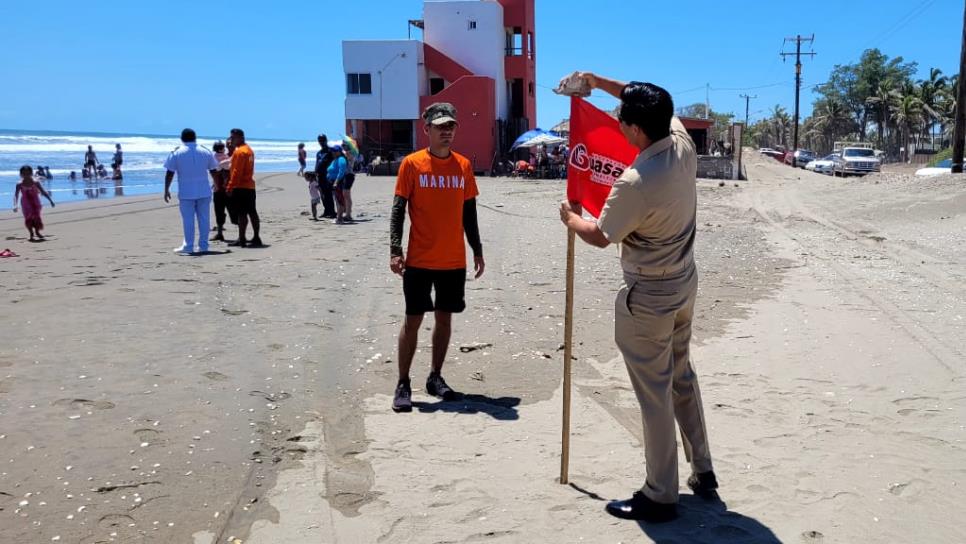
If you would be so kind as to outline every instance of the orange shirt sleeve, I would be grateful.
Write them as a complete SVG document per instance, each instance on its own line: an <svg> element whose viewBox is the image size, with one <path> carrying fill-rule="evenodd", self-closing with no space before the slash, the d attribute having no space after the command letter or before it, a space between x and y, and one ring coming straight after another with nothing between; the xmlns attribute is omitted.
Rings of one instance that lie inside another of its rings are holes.
<svg viewBox="0 0 966 544"><path fill-rule="evenodd" d="M395 195L410 200L414 189L415 177L414 169L412 167L411 160L408 156L402 162L399 169L395 189Z"/></svg>

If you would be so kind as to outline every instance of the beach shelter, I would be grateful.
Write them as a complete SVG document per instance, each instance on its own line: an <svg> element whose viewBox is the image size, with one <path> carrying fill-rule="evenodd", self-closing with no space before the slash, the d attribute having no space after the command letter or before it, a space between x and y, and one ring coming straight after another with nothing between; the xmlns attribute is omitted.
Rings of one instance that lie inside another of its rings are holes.
<svg viewBox="0 0 966 544"><path fill-rule="evenodd" d="M536 128L523 133L516 139L511 147L511 151L515 150L523 144L532 139L542 134L547 134L547 132L539 128Z"/></svg>
<svg viewBox="0 0 966 544"><path fill-rule="evenodd" d="M568 142L567 140L550 132L547 132L536 136L518 145L517 148L530 148L542 145L554 145Z"/></svg>

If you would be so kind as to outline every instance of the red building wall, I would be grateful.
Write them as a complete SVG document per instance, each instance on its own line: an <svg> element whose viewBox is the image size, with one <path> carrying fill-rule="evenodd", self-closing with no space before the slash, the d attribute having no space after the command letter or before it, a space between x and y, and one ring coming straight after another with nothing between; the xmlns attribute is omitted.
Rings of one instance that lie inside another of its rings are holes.
<svg viewBox="0 0 966 544"><path fill-rule="evenodd" d="M463 76L442 91L433 96L424 96L419 99L421 112L431 104L437 102L449 102L456 108L459 125L453 146L453 150L468 158L477 172L490 170L495 150L495 81L491 78L483 76ZM428 138L423 129L423 123L421 119L417 123L417 149L428 147Z"/></svg>

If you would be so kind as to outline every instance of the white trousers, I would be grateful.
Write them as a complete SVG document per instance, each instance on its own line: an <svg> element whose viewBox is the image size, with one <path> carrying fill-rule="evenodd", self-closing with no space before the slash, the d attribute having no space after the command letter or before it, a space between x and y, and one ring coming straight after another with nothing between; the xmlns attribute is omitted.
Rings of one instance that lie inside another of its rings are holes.
<svg viewBox="0 0 966 544"><path fill-rule="evenodd" d="M194 252L195 221L197 220L199 233L197 247L200 252L204 252L208 251L208 233L210 226L210 217L211 197L195 199L180 199L179 202L183 225L184 240L183 249L188 252Z"/></svg>

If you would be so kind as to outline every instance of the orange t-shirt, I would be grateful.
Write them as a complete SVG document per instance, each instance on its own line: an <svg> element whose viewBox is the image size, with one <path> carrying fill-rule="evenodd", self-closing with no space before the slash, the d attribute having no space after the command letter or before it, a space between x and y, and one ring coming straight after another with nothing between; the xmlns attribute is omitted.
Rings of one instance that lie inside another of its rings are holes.
<svg viewBox="0 0 966 544"><path fill-rule="evenodd" d="M247 144L243 144L235 149L231 157L230 176L227 188L229 190L238 188L245 189L255 189L254 172L254 168L255 158L254 153Z"/></svg>
<svg viewBox="0 0 966 544"><path fill-rule="evenodd" d="M463 224L463 206L465 201L477 197L478 190L471 164L466 158L454 152L446 159L436 158L426 149L409 154L400 165L395 191L396 195L407 199L411 223L407 250L406 265L410 267L438 270L466 269L466 254Z"/></svg>

